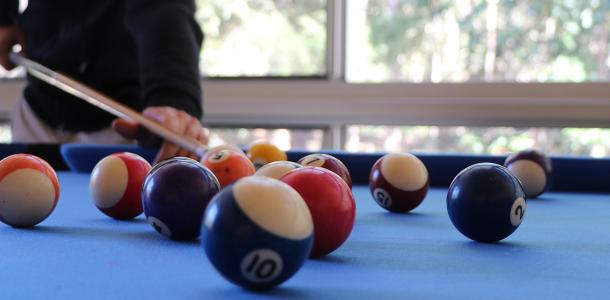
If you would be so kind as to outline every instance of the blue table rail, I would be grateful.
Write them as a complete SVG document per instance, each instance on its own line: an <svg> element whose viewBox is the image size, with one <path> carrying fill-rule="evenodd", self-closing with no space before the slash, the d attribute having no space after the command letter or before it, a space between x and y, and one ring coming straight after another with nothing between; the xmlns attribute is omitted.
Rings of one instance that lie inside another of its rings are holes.
<svg viewBox="0 0 610 300"><path fill-rule="evenodd" d="M101 145L67 144L62 145L52 144L0 144L0 158L17 153L28 153L37 155L45 159L57 170L69 170L77 172L90 172L99 160L112 153L126 151L138 154L152 162L158 150L153 148L144 148L133 145ZM587 158L581 157L557 157L551 157L554 169L553 182L551 190L558 191L576 191L610 193L610 180L606 175L610 169L610 159ZM503 163L507 156L452 154L415 153L423 162L429 171L431 186L436 187L447 187L458 173L463 169L473 164L483 162ZM349 153L338 151L320 151L335 156L344 162L352 174L352 178L355 184L367 184L369 172L374 162L384 154L382 153ZM294 150L288 152L288 160L295 161L312 152Z"/></svg>

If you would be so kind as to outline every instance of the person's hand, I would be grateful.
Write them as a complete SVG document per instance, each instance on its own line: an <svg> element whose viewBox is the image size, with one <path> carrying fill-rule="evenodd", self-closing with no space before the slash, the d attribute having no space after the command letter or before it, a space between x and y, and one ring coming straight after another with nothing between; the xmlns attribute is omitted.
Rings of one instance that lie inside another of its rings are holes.
<svg viewBox="0 0 610 300"><path fill-rule="evenodd" d="M178 133L186 137L190 137L200 142L206 146L208 142L208 130L201 125L200 121L183 111L175 109L171 107L164 106L162 107L148 107L141 113L145 116L155 120L165 127ZM118 119L112 122L112 128L118 133L126 138L137 140L140 145L147 146L158 145L160 139L137 123L121 119ZM185 156L198 160L197 156L173 143L167 141L163 141L160 150L155 159L155 163L176 156Z"/></svg>
<svg viewBox="0 0 610 300"><path fill-rule="evenodd" d="M14 26L0 26L0 64L4 69L8 70L12 70L16 66L9 60L9 55L12 51L14 45L22 45L22 52L24 48L24 39L22 34L18 27L13 25Z"/></svg>

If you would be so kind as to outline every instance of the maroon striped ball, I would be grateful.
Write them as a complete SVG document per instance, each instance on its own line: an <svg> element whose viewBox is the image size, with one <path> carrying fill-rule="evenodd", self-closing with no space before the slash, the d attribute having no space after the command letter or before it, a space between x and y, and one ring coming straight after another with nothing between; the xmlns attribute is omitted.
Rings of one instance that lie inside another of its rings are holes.
<svg viewBox="0 0 610 300"><path fill-rule="evenodd" d="M418 158L411 154L407 153L391 153L381 157L373 166L369 178L369 187L375 201L382 207L392 212L409 212L421 204L427 194L429 187L429 179L428 172L424 164Z"/></svg>
<svg viewBox="0 0 610 300"><path fill-rule="evenodd" d="M552 178L552 164L550 159L545 154L538 150L529 149L514 153L505 159L504 166L506 167L518 178L523 188L527 198L536 198L545 192L550 189Z"/></svg>
<svg viewBox="0 0 610 300"><path fill-rule="evenodd" d="M327 169L340 176L347 184L351 190L352 186L352 181L351 176L346 166L340 160L333 156L326 154L314 153L316 154L311 154L304 157L299 160L298 163L304 166L321 167Z"/></svg>

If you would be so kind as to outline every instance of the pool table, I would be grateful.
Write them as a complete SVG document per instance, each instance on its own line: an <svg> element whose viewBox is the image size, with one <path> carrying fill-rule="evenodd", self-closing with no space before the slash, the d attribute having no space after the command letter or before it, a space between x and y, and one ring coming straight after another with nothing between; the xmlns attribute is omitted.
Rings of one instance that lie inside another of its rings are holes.
<svg viewBox="0 0 610 300"><path fill-rule="evenodd" d="M93 204L88 189L89 174L86 168L73 171L64 169L76 160L95 161L101 156L114 151L112 147L90 146L83 151L58 147L67 161L58 172L61 189L59 203L52 215L39 225L28 229L15 229L0 223L0 298L5 299L206 299L250 298L365 299L560 299L607 298L610 292L610 180L606 175L610 169L610 161L574 158L553 158L555 173L553 190L538 199L529 199L524 221L514 234L498 244L485 244L469 241L453 227L447 215L445 199L449 182L464 166L481 161L502 162L502 156L418 154L429 170L432 187L422 205L406 215L385 212L373 200L366 185L369 169L380 154L357 154L331 152L347 164L353 176L357 213L355 227L345 245L326 257L308 260L296 275L275 289L259 292L244 290L223 279L210 264L199 241L181 242L172 241L155 232L142 216L132 221L116 221L100 213ZM294 161L307 153L302 151L291 151L288 158ZM141 152L150 157L151 151L133 147L133 152Z"/></svg>

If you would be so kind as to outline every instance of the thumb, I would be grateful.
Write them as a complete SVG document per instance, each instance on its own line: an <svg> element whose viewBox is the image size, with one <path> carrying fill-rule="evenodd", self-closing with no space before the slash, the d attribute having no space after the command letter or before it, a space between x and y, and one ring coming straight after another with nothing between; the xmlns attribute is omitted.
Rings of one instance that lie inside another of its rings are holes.
<svg viewBox="0 0 610 300"><path fill-rule="evenodd" d="M141 129L139 124L122 119L116 119L112 122L112 126L113 130L120 134L122 136L128 139L135 139L139 137Z"/></svg>

